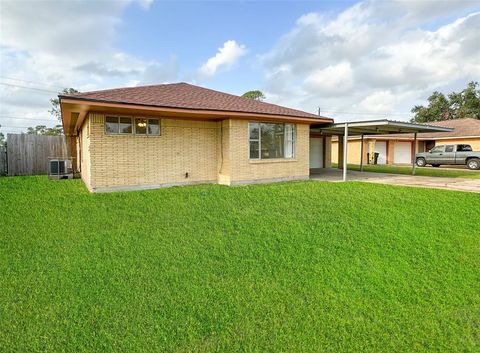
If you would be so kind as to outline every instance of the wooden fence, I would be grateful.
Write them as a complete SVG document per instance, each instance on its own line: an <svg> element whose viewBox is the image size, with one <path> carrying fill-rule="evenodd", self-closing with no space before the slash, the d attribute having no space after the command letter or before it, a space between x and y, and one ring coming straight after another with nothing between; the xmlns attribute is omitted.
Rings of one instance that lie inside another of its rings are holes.
<svg viewBox="0 0 480 353"><path fill-rule="evenodd" d="M51 136L39 135L17 134L7 134L7 152L8 176L48 174L48 162L49 158L55 158L70 157L68 151L65 136Z"/></svg>
<svg viewBox="0 0 480 353"><path fill-rule="evenodd" d="M5 175L6 175L7 171L7 161L6 150L5 146L0 146L0 176Z"/></svg>

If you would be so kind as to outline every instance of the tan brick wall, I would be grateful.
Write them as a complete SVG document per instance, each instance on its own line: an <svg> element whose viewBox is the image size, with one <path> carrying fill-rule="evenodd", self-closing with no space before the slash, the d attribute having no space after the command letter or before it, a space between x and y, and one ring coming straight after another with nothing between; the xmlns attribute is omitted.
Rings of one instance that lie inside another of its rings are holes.
<svg viewBox="0 0 480 353"><path fill-rule="evenodd" d="M252 181L279 179L293 179L308 178L309 172L309 125L305 124L296 124L296 146L294 159L264 160L249 160L249 153L248 128L248 121L242 120L229 120L228 132L229 138L228 137L229 146L228 157L230 160L229 166L230 172L230 182L233 184Z"/></svg>
<svg viewBox="0 0 480 353"><path fill-rule="evenodd" d="M82 128L82 133L80 137L82 150L82 178L90 189L99 191L124 187L151 187L175 184L217 182L227 185L260 180L307 178L309 173L309 126L305 124L297 124L296 159L289 160L250 161L248 157L249 150L248 141L248 121L228 119L220 122L161 119L161 136L120 135L105 135L104 130L105 115L100 113L90 113ZM189 177L185 178L185 173L189 173ZM87 138L87 128L90 134Z"/></svg>
<svg viewBox="0 0 480 353"><path fill-rule="evenodd" d="M90 114L90 123L91 183L92 189L100 188L124 186L176 184L202 182L217 182L217 155L218 123L205 121L193 121L169 119L161 119L161 136L121 135L105 135L104 130L104 114ZM185 177L185 172L189 174L188 178Z"/></svg>

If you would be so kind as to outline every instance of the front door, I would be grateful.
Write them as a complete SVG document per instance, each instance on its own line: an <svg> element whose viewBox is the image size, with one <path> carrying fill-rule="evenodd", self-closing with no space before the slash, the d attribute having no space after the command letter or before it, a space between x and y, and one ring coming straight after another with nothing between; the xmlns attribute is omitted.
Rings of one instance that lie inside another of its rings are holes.
<svg viewBox="0 0 480 353"><path fill-rule="evenodd" d="M316 138L310 138L310 153L309 157L310 165L310 169L316 169L323 168L324 164L323 163L323 138L319 138L315 137Z"/></svg>

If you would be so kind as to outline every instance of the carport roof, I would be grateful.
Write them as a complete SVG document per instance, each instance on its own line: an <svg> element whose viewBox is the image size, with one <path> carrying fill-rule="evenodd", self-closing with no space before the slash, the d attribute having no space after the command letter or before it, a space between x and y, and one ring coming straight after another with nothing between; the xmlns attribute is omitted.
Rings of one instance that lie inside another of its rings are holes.
<svg viewBox="0 0 480 353"><path fill-rule="evenodd" d="M374 135L382 135L403 133L438 132L450 132L454 129L444 127L404 122L394 121L386 119L380 120L360 121L335 123L324 125L314 125L311 129L312 132L320 132L325 135L344 135L346 125L348 125L348 135L359 135L363 134Z"/></svg>

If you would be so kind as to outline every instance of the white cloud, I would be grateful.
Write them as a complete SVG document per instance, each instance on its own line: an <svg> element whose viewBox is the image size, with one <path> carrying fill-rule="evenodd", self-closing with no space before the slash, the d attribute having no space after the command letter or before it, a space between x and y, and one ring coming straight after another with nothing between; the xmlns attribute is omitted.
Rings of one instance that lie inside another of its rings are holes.
<svg viewBox="0 0 480 353"><path fill-rule="evenodd" d="M463 88L469 80L477 80L480 75L480 12L468 9L479 5L472 2L454 1L436 2L417 2L400 0L391 2L375 1L360 2L335 15L324 13L310 13L300 17L293 28L281 38L270 51L260 57L265 73L265 90L270 100L280 104L287 104L314 113L319 105L325 113L341 120L368 119L384 112L409 111L414 104L421 103L435 89L451 90ZM372 112L372 116L357 114L330 114L326 111ZM408 115L403 114L392 118L409 119Z"/></svg>
<svg viewBox="0 0 480 353"><path fill-rule="evenodd" d="M310 90L315 90L325 96L335 95L348 92L352 89L354 82L352 67L350 63L345 61L338 64L332 65L320 70L316 70L306 77L305 81L305 86Z"/></svg>
<svg viewBox="0 0 480 353"><path fill-rule="evenodd" d="M246 54L247 52L245 45L237 44L235 40L229 40L224 43L222 47L218 49L216 55L210 58L201 66L199 70L199 74L201 78L208 78L214 76L218 69L223 68L221 67L229 68L236 64L240 58Z"/></svg>
<svg viewBox="0 0 480 353"><path fill-rule="evenodd" d="M365 110L373 112L388 112L392 111L395 105L396 101L396 96L389 90L385 90L383 91L378 91L374 92L366 97L360 102L359 106L361 110Z"/></svg>
<svg viewBox="0 0 480 353"><path fill-rule="evenodd" d="M1 84L0 89L1 102L0 109L0 124L4 126L22 126L36 124L36 120L7 119L7 117L24 117L41 119L55 123L49 115L50 101L62 87L72 87L84 91L102 88L117 87L147 82L158 83L175 80L177 73L176 59L170 59L165 62L147 61L116 49L114 45L117 33L117 28L121 23L124 12L128 6L138 6L147 11L152 0L120 0L116 1L95 1L86 3L79 1L3 1L0 16L0 48L1 76L19 79L25 81L11 80L2 78L2 82L15 85L41 89L37 90L17 87ZM3 131L22 131L14 128L2 128Z"/></svg>

